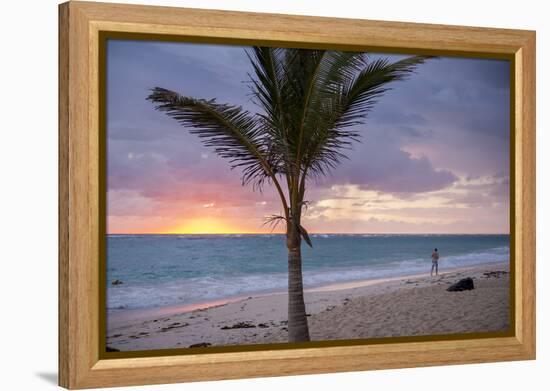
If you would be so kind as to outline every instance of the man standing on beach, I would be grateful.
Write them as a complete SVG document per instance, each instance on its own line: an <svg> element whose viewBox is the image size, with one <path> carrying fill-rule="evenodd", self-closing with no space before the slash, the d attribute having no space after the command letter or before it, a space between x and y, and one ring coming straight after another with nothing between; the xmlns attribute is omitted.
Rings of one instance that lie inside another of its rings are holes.
<svg viewBox="0 0 550 391"><path fill-rule="evenodd" d="M431 255L432 261L431 276L433 276L433 273L435 267L436 277L438 274L438 265L439 255L438 250L439 249L435 248Z"/></svg>

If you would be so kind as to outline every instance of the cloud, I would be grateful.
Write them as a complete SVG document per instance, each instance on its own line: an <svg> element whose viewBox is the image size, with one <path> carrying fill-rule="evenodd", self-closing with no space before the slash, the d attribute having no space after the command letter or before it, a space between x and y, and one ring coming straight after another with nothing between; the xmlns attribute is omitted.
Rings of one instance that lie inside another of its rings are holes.
<svg viewBox="0 0 550 391"><path fill-rule="evenodd" d="M199 68L214 75L216 79L220 79L231 84L243 82L235 77L236 74L242 74L243 70L251 70L250 63L245 55L246 47L229 45L209 45L189 43L184 44L180 43L175 43L163 42L161 43L150 43L153 47L169 55L168 57L174 61L195 69Z"/></svg>
<svg viewBox="0 0 550 391"><path fill-rule="evenodd" d="M369 115L366 124L358 129L363 139L345 154L349 157L325 178L309 183L308 199L312 201L308 222L314 230L325 231L397 230L458 232L476 228L476 220L482 230L505 231L507 226L509 147L509 63L505 61L443 58L429 61L406 81L393 84L391 90L384 94ZM155 230L164 229L176 220L200 215L213 219L223 218L240 222L251 230L258 230L265 215L280 212L280 203L274 190L268 187L261 194L241 185L239 170L230 170L228 164L172 119L153 109L153 105L145 100L151 87L162 86L192 96L240 105L251 112L258 109L251 103L247 83L249 67L243 48L215 45L177 44L115 40L109 42L107 111L109 215L112 226L122 230L134 226ZM341 192L352 188L357 193Z"/></svg>
<svg viewBox="0 0 550 391"><path fill-rule="evenodd" d="M355 185L340 185L325 189L316 194L317 201L313 202L304 217L304 225L315 232L457 232L483 233L500 232L505 233L509 231L508 201L499 193L506 182L506 178L467 178L461 177L451 185L439 190L414 194L392 193L362 189ZM385 231L391 227L395 230Z"/></svg>
<svg viewBox="0 0 550 391"><path fill-rule="evenodd" d="M390 150L385 152L393 155L390 159L377 159L380 153L385 153L373 147L370 156L371 159L366 160L362 165L359 163L355 164L347 171L341 172L337 182L343 183L342 179L345 178L347 183L359 185L362 189L371 189L394 193L408 193L427 192L443 188L454 182L457 178L451 171L440 169L435 169L429 160L424 156L417 158L412 157L409 153L398 150ZM385 154L385 158L389 156Z"/></svg>
<svg viewBox="0 0 550 391"><path fill-rule="evenodd" d="M348 154L349 159L344 160L339 168L334 171L326 182L328 185L341 184L348 184L357 185L361 188L387 192L406 193L426 192L436 190L447 186L454 182L457 178L450 170L435 168L431 162L425 155L415 156L408 152L401 149L403 139L411 138L408 133L405 137L399 129L393 129L393 134L387 132L384 127L377 128L369 132L368 125L361 144L356 145L353 151ZM423 136L414 135L413 139ZM394 135L399 132L398 137Z"/></svg>

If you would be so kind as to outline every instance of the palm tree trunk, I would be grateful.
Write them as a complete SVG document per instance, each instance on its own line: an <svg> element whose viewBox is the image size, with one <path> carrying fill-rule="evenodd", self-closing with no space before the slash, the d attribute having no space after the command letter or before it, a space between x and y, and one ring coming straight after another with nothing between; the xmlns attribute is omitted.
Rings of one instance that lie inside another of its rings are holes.
<svg viewBox="0 0 550 391"><path fill-rule="evenodd" d="M300 235L296 227L288 227L287 232L288 262L288 330L289 342L302 342L310 340L304 300L302 274L301 241Z"/></svg>

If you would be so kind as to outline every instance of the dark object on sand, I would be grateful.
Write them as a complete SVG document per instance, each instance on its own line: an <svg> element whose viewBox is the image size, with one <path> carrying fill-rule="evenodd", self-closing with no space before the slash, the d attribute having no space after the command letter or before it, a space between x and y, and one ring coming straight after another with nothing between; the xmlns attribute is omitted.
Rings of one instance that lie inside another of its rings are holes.
<svg viewBox="0 0 550 391"><path fill-rule="evenodd" d="M120 285L124 283L120 280L118 279L117 279L113 281L112 280L112 285Z"/></svg>
<svg viewBox="0 0 550 391"><path fill-rule="evenodd" d="M220 328L223 330L233 329L250 328L256 328L256 325L253 324L249 322L240 322L230 326L224 326Z"/></svg>
<svg viewBox="0 0 550 391"><path fill-rule="evenodd" d="M118 349L107 346L106 347L106 352L118 352L121 350L118 350Z"/></svg>
<svg viewBox="0 0 550 391"><path fill-rule="evenodd" d="M200 342L202 343L193 344L188 347L191 348L198 348L207 347L211 346L211 343L204 342Z"/></svg>
<svg viewBox="0 0 550 391"><path fill-rule="evenodd" d="M160 332L165 332L174 329L185 327L189 325L189 324L184 322L184 323L175 322L166 327L162 327L160 330Z"/></svg>
<svg viewBox="0 0 550 391"><path fill-rule="evenodd" d="M473 290L474 288L474 283L472 278L468 277L460 280L454 284L453 284L447 288L447 291L456 291Z"/></svg>

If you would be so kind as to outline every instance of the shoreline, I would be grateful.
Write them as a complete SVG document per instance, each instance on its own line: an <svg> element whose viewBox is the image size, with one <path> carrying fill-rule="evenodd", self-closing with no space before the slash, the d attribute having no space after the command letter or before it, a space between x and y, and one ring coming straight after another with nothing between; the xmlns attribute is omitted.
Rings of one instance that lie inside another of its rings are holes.
<svg viewBox="0 0 550 391"><path fill-rule="evenodd" d="M395 336L488 331L500 331L509 326L509 262L495 262L476 266L447 269L438 276L430 277L428 273L371 280L352 281L326 285L305 290L306 305L312 340L367 338L386 336ZM107 346L123 351L161 349L187 347L198 344L213 346L284 342L286 338L287 300L286 292L274 292L258 295L248 295L230 300L225 299L190 306L166 307L150 311L139 310L114 320L112 314L108 314L107 335ZM445 292L447 286L466 276L474 278L476 290L455 293Z"/></svg>
<svg viewBox="0 0 550 391"><path fill-rule="evenodd" d="M288 293L283 290L275 290L271 291L263 291L251 292L241 295L222 298L218 298L203 302L196 303L165 306L153 308L118 310L107 310L107 318L108 328L120 327L132 322L145 321L151 318L165 316L170 316L192 312L198 310L204 310L233 303L237 303L248 299L266 297L277 295L285 295ZM357 280L353 280L334 282L304 289L304 294L315 292L329 292L370 286L389 283L406 279L410 279L426 277L430 275L430 272L422 273ZM446 269L439 274L458 272L493 266L497 267L507 262L490 262L485 264L457 267Z"/></svg>

